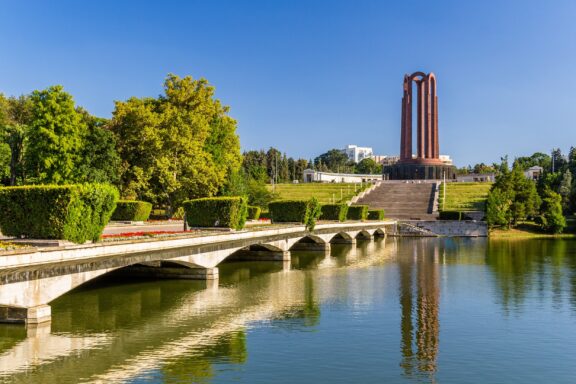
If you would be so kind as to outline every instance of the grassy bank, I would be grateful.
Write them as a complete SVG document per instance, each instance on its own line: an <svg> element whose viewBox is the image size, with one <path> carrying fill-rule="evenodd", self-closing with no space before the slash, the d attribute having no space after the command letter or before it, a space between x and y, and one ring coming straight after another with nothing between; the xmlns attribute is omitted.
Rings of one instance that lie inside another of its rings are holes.
<svg viewBox="0 0 576 384"><path fill-rule="evenodd" d="M315 197L322 203L344 202L348 201L358 193L360 192L361 188L360 184L346 183L303 183L301 184L276 184L274 187L276 193L278 193L280 200L308 200L313 197ZM272 191L272 186L268 185L268 189Z"/></svg>
<svg viewBox="0 0 576 384"><path fill-rule="evenodd" d="M439 196L439 209L449 211L483 211L485 208L485 203L492 184L491 182L454 182L441 185ZM443 201L444 193L446 187L446 202Z"/></svg>
<svg viewBox="0 0 576 384"><path fill-rule="evenodd" d="M551 234L543 232L537 224L533 223L522 223L516 227L508 230L500 229L494 229L490 230L489 234L490 238L499 239L513 239L536 238L576 238L576 233L571 232L567 233L555 234Z"/></svg>

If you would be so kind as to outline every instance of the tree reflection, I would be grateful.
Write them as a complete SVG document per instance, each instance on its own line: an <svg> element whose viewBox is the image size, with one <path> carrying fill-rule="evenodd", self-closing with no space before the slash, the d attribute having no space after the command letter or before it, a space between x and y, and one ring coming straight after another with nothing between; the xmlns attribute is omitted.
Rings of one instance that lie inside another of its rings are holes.
<svg viewBox="0 0 576 384"><path fill-rule="evenodd" d="M561 305L563 288L563 282L565 277L569 241L556 239L554 240L532 239L530 240L503 241L495 240L489 241L486 252L486 263L494 274L502 304L506 310L521 308L526 301L530 292L535 293L538 298L542 299L550 293L555 306Z"/></svg>
<svg viewBox="0 0 576 384"><path fill-rule="evenodd" d="M208 345L203 345L193 353L187 354L181 358L163 365L161 369L163 378L162 382L171 383L175 382L180 383L184 382L197 383L209 383L214 376L213 364L216 362L239 364L244 364L247 358L247 351L246 334L244 330L240 330L226 334L218 338Z"/></svg>

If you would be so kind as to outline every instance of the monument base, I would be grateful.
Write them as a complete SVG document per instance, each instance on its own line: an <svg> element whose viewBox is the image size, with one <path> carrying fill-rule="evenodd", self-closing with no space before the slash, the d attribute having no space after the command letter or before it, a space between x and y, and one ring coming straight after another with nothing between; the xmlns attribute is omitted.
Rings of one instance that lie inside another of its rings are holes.
<svg viewBox="0 0 576 384"><path fill-rule="evenodd" d="M440 165L422 164L399 163L383 167L383 179L388 180L442 180L445 172L445 178L448 180L456 179L456 167L452 165Z"/></svg>

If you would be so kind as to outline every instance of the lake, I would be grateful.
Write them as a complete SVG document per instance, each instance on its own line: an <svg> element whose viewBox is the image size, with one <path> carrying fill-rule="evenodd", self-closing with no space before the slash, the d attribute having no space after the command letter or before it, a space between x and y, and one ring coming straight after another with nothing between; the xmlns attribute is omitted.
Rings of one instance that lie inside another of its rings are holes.
<svg viewBox="0 0 576 384"><path fill-rule="evenodd" d="M291 262L238 262L221 264L218 283L183 280L133 280L119 272L87 284L52 302L52 324L36 328L13 325L0 325L0 382L25 383L294 383L576 383L576 240L500 240L453 238L389 238L372 241L358 241L357 246L333 245L330 253L293 253Z"/></svg>

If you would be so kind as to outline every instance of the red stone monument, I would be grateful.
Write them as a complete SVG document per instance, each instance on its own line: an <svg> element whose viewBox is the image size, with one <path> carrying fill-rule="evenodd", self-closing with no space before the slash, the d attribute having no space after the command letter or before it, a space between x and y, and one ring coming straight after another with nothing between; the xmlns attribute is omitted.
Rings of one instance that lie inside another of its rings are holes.
<svg viewBox="0 0 576 384"><path fill-rule="evenodd" d="M441 179L445 172L446 178L455 178L455 167L445 164L440 160L438 126L438 108L437 85L436 76L432 73L426 74L422 72L416 72L410 75L406 74L404 77L402 107L400 158L397 164L384 168L384 177L391 179ZM413 111L416 106L416 157L413 156ZM414 83L417 91L413 94Z"/></svg>

